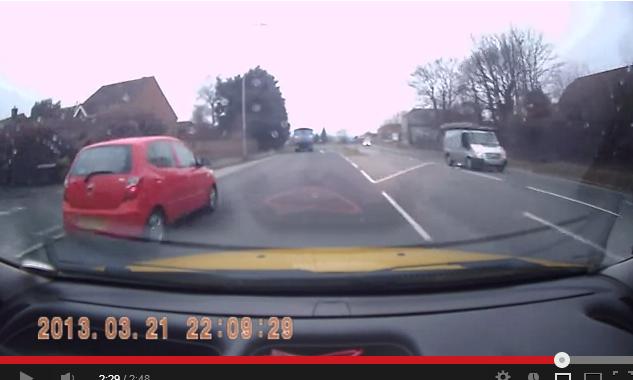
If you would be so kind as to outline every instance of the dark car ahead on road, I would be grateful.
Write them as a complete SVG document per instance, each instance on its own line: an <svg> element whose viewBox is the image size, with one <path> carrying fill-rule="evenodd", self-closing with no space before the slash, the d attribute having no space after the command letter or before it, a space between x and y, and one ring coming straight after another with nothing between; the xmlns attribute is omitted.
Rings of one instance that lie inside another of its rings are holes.
<svg viewBox="0 0 633 380"><path fill-rule="evenodd" d="M157 241L164 240L165 225L200 208L216 209L218 194L216 180L212 171L204 166L180 140L166 136L119 139L96 144L83 148L76 157L64 184L63 221L66 231L89 230L118 235L143 237Z"/></svg>
<svg viewBox="0 0 633 380"><path fill-rule="evenodd" d="M313 130L309 128L299 128L294 131L292 139L295 146L295 152L306 151L313 152L314 138L315 136Z"/></svg>

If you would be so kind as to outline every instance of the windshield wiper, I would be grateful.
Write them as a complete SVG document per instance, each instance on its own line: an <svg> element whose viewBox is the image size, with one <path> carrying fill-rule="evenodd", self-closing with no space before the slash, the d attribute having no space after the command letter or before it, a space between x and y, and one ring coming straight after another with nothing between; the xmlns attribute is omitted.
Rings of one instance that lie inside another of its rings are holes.
<svg viewBox="0 0 633 380"><path fill-rule="evenodd" d="M83 181L87 183L92 176L106 174L113 174L113 171L103 170L99 171L94 171L87 174Z"/></svg>

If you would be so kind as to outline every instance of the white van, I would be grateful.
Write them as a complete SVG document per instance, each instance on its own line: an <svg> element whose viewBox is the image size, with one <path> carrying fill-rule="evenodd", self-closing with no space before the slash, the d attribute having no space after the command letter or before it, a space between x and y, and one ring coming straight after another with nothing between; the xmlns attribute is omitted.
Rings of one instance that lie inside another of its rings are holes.
<svg viewBox="0 0 633 380"><path fill-rule="evenodd" d="M506 152L500 144L493 129L480 126L476 124L468 123L451 123L442 125L441 129L444 131L443 146L444 156L448 165L452 166L456 165L465 167L469 169L480 169L493 168L500 172L504 170L507 163L507 159Z"/></svg>

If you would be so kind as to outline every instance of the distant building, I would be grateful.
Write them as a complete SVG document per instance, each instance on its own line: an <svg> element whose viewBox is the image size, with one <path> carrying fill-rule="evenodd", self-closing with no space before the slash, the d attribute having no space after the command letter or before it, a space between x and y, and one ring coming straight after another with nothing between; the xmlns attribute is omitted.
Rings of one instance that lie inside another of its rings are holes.
<svg viewBox="0 0 633 380"><path fill-rule="evenodd" d="M378 138L384 141L399 141L400 139L402 129L401 124L397 123L391 123L383 125L379 128L377 132Z"/></svg>
<svg viewBox="0 0 633 380"><path fill-rule="evenodd" d="M440 125L448 122L465 121L469 121L470 117L461 115L457 112L431 109L414 108L403 116L402 121L402 136L400 140L404 144L426 147L436 146L438 140L440 136Z"/></svg>

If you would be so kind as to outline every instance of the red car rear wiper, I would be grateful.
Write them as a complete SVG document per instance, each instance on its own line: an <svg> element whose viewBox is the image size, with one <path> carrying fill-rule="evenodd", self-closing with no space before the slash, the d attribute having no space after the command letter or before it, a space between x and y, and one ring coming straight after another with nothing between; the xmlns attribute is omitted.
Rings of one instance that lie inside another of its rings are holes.
<svg viewBox="0 0 633 380"><path fill-rule="evenodd" d="M92 176L104 174L113 174L113 172L111 171L101 170L103 171L94 171L86 175L85 179L84 177L84 182L86 182L87 183Z"/></svg>

